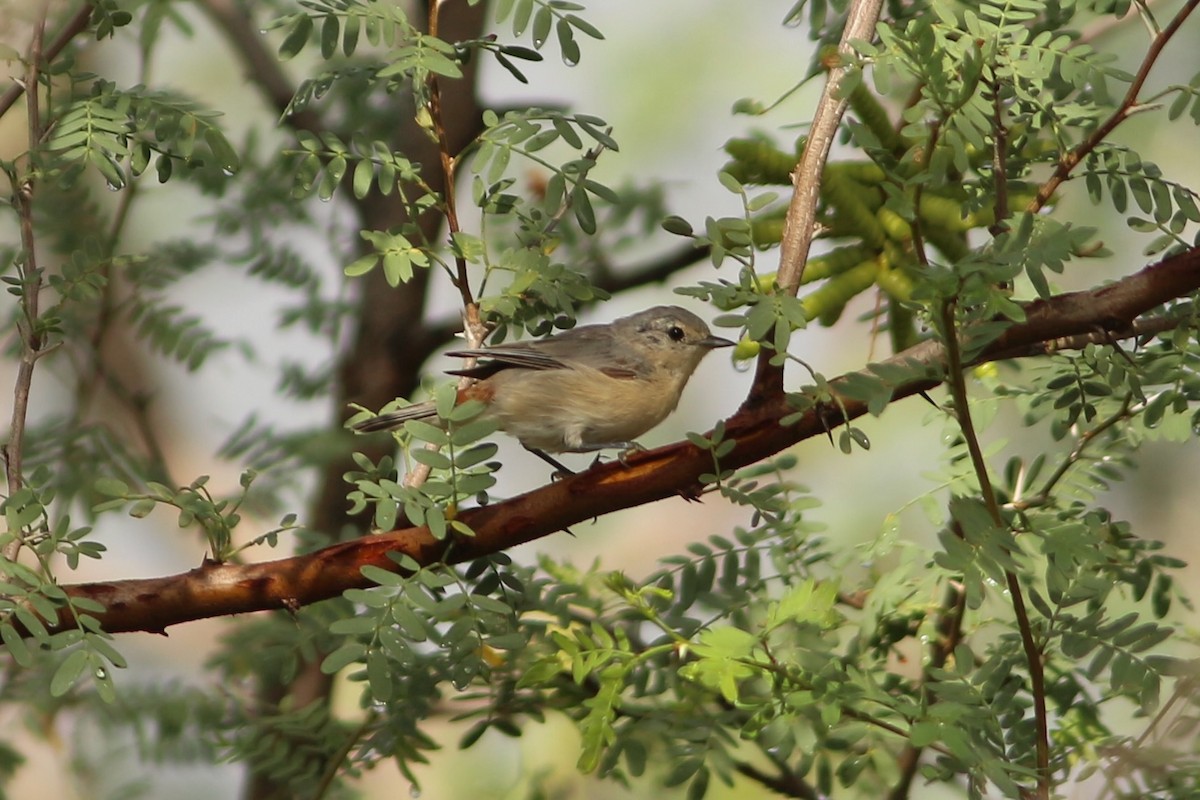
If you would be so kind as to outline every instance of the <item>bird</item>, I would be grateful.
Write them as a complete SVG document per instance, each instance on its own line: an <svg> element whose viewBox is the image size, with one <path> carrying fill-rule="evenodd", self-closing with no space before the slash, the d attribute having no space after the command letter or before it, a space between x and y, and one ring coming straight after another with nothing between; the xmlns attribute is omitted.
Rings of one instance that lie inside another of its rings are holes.
<svg viewBox="0 0 1200 800"><path fill-rule="evenodd" d="M446 371L451 375L473 378L476 382L458 391L457 403L478 399L486 406L482 414L495 419L500 429L517 439L524 447L562 469L547 453L578 453L618 448L626 452L642 448L634 440L660 423L677 407L684 387L704 356L714 349L735 345L733 341L713 335L702 318L679 306L658 306L603 324L581 326L546 338L451 351L450 356L479 359L474 367ZM351 429L361 433L400 429L406 421L437 418L435 403L426 400L355 423Z"/></svg>

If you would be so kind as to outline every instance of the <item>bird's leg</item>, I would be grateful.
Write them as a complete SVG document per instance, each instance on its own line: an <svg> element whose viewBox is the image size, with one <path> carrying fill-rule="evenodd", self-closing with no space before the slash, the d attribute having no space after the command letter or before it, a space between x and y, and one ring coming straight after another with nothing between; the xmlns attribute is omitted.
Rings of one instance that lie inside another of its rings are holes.
<svg viewBox="0 0 1200 800"><path fill-rule="evenodd" d="M624 447L618 454L617 459L623 466L628 466L627 457L632 454L638 452L645 452L647 448L634 441L627 441L629 442L616 443Z"/></svg>
<svg viewBox="0 0 1200 800"><path fill-rule="evenodd" d="M551 475L552 481L576 474L575 472L553 458L542 450L524 445L522 445L528 451L555 468L556 472Z"/></svg>
<svg viewBox="0 0 1200 800"><path fill-rule="evenodd" d="M615 449L620 451L617 456L617 460L624 466L628 466L626 459L631 454L637 452L644 452L647 448L634 441L622 441L616 442L604 443L590 446L579 452L597 450ZM601 455L598 453L590 468L597 466L601 461Z"/></svg>

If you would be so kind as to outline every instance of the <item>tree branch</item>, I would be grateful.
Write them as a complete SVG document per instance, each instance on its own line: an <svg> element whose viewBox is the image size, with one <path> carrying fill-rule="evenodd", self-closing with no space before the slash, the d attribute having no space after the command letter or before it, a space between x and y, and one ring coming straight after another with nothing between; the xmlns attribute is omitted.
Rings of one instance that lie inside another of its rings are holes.
<svg viewBox="0 0 1200 800"><path fill-rule="evenodd" d="M734 767L740 774L785 797L796 798L803 800L820 800L820 795L806 782L792 773L781 769L779 775L772 775L746 762L737 762Z"/></svg>
<svg viewBox="0 0 1200 800"><path fill-rule="evenodd" d="M792 174L793 191L786 214L780 245L780 263L777 275L779 291L795 296L802 282L804 269L816 230L815 223L819 197L821 177L838 128L848 103L841 93L842 83L850 68L840 57L850 55L853 40L872 40L882 7L882 0L854 0L850 7L838 50L840 62L832 65L820 100L816 109L803 152ZM781 391L783 374L782 368L771 364L773 353L765 348L759 357L751 393L769 395Z"/></svg>
<svg viewBox="0 0 1200 800"><path fill-rule="evenodd" d="M617 271L605 267L592 277L592 285L611 294L616 294L654 283L661 283L676 273L693 265L707 258L711 249L709 245L701 245L687 244L639 265Z"/></svg>
<svg viewBox="0 0 1200 800"><path fill-rule="evenodd" d="M696 484L701 475L712 471L711 454L683 441L651 451L631 454L624 463L608 463L494 505L461 511L459 519L471 527L476 536L438 541L423 527L412 527L334 545L314 553L251 565L207 564L183 574L159 578L90 583L64 587L70 595L99 601L108 611L97 615L104 630L165 632L166 627L192 620L269 609L291 609L340 595L348 588L371 586L360 570L366 564L397 570L388 552L406 553L422 565L464 562L535 540L597 516L670 497ZM1200 289L1200 249L1165 259L1121 280L1093 290L1063 294L1026 304L1026 321L1009 328L964 367L1023 352L1050 341L1106 329L1115 337L1133 336L1135 318L1169 301ZM839 397L838 408L812 408L793 425L784 427L778 422L793 411L782 393L770 396L752 395L726 423L726 438L738 443L720 466L731 470L755 463L810 437L824 436L829 426L867 414L865 402L846 396ZM888 359L884 364L913 367L918 376L893 388L893 400L908 397L940 385L945 363L944 349L931 339ZM63 614L51 626L71 625L68 615ZM834 391L853 375L831 381Z"/></svg>
<svg viewBox="0 0 1200 800"><path fill-rule="evenodd" d="M1101 124L1079 145L1061 158L1053 174L1039 189L1038 193L1030 203L1027 210L1033 212L1041 210L1078 164L1111 134L1113 130L1132 115L1136 109L1139 94L1149 74L1166 45L1177 32L1187 18L1200 4L1200 0L1188 0L1171 21L1153 40L1142 63L1121 103L1109 118Z"/></svg>
<svg viewBox="0 0 1200 800"><path fill-rule="evenodd" d="M818 204L821 176L848 101L841 93L841 85L850 68L848 58L841 58L831 66L822 95L815 112L803 153L792 175L794 189L786 216L781 242L780 265L777 278L781 291L795 295L800 286L804 268L815 232L815 217ZM855 0L850 9L838 49L839 57L851 56L851 42L858 40L872 41L882 6L882 0Z"/></svg>
<svg viewBox="0 0 1200 800"><path fill-rule="evenodd" d="M293 99L295 88L275 54L265 46L259 27L245 12L245 6L235 0L201 0L198 5L218 27L244 66L247 79L258 87L271 107L281 116ZM310 107L287 117L286 123L294 129L317 133L327 129L318 113Z"/></svg>

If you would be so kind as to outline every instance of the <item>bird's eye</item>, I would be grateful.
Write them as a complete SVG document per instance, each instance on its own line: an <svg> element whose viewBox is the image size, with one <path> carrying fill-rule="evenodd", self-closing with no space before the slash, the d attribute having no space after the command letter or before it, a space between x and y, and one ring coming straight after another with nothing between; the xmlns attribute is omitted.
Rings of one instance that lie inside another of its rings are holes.
<svg viewBox="0 0 1200 800"><path fill-rule="evenodd" d="M666 330L670 339L677 342L683 340L685 336L684 330L678 326L672 326Z"/></svg>

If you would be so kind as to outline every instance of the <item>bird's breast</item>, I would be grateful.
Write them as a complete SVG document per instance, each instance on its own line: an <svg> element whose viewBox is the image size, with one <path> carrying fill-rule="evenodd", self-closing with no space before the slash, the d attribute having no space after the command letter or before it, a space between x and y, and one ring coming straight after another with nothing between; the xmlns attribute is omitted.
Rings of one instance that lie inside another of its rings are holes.
<svg viewBox="0 0 1200 800"><path fill-rule="evenodd" d="M613 377L599 370L582 367L551 370L506 370L485 381L492 396L490 408L503 430L519 439L524 445L551 452L584 450L611 443L631 441L660 423L678 404L681 387L667 376L658 375Z"/></svg>

